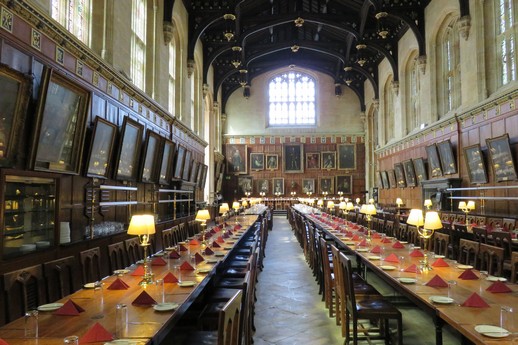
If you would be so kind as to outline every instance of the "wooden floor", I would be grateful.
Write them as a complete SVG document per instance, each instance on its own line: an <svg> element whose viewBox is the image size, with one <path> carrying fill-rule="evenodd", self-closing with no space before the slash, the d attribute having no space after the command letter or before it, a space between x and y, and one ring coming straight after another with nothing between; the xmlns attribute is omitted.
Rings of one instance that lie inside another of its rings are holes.
<svg viewBox="0 0 518 345"><path fill-rule="evenodd" d="M273 227L268 239L264 271L260 273L257 289L256 315L255 319L257 329L254 339L254 345L293 345L297 344L316 345L343 344L344 340L341 335L340 327L336 325L334 317L330 319L322 301L322 296L318 294L318 286L305 260L301 249L293 234L285 216L274 216ZM399 307L403 313L404 335L404 344L415 345L435 345L435 340L433 322L429 317L413 306L406 304ZM448 345L460 344L460 338L446 326L443 332L443 344ZM369 277L369 282L376 285L377 289L385 294L393 294L390 288L374 277ZM361 344L383 344L378 341L366 341Z"/></svg>

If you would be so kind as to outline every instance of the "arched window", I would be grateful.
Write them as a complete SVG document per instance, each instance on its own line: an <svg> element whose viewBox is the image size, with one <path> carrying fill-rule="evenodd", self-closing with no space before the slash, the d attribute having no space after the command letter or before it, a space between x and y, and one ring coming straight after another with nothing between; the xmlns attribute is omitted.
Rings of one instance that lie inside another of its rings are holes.
<svg viewBox="0 0 518 345"><path fill-rule="evenodd" d="M500 86L505 85L512 81L517 80L516 63L517 55L516 47L517 27L515 23L515 9L513 5L514 0L498 0L498 6L496 9L496 22L498 25L496 34L497 48L497 52L500 76L499 81Z"/></svg>
<svg viewBox="0 0 518 345"><path fill-rule="evenodd" d="M275 76L270 80L268 93L269 97L269 126L312 126L316 125L316 82L311 76L298 72L291 71Z"/></svg>
<svg viewBox="0 0 518 345"><path fill-rule="evenodd" d="M409 60L406 71L406 97L407 101L406 118L406 134L410 133L416 128L417 128L420 122L420 107L419 100L420 82L420 78L419 67L417 57L417 52L414 52Z"/></svg>
<svg viewBox="0 0 518 345"><path fill-rule="evenodd" d="M383 113L384 127L385 143L387 143L394 138L394 111L393 88L392 83L393 79L391 75L387 80L384 87L383 98Z"/></svg>
<svg viewBox="0 0 518 345"><path fill-rule="evenodd" d="M458 108L461 103L460 76L460 59L459 36L457 28L457 18L448 21L438 39L438 50L437 54L438 58L438 96L438 102L440 106L439 111L442 116Z"/></svg>
<svg viewBox="0 0 518 345"><path fill-rule="evenodd" d="M175 115L176 99L176 62L177 64L176 57L176 49L177 43L174 35L169 45L169 62L168 85L168 109L171 114Z"/></svg>
<svg viewBox="0 0 518 345"><path fill-rule="evenodd" d="M132 29L132 45L131 68L131 78L136 86L143 90L145 89L145 68L146 60L145 56L146 48L146 22L147 13L146 0L133 0L132 23L131 27Z"/></svg>
<svg viewBox="0 0 518 345"><path fill-rule="evenodd" d="M90 29L91 7L91 0L52 0L51 7L51 16L81 41L87 45L90 45Z"/></svg>

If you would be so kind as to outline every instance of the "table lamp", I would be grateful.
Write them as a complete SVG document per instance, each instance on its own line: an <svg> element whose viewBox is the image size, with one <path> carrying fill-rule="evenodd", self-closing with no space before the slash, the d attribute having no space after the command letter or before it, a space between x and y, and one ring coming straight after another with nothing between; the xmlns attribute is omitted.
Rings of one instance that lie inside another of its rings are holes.
<svg viewBox="0 0 518 345"><path fill-rule="evenodd" d="M374 204L375 202L376 201L372 198L370 198L368 202L370 203L368 204Z"/></svg>
<svg viewBox="0 0 518 345"><path fill-rule="evenodd" d="M420 236L424 238L422 235L423 231L419 228L424 225L424 219L422 210L418 209L411 209L409 215L407 219L407 224L416 226L418 232ZM427 259L427 255L425 253L424 258L424 259L421 263L421 269L424 270L429 270L433 269L428 265Z"/></svg>
<svg viewBox="0 0 518 345"><path fill-rule="evenodd" d="M201 245L203 249L206 248L205 231L206 224L207 220L210 220L210 215L209 210L205 209L201 210L198 210L195 217L195 220L200 222L201 224L201 232L202 238Z"/></svg>
<svg viewBox="0 0 518 345"><path fill-rule="evenodd" d="M325 204L324 203L323 199L319 199L317 202L317 206L321 207Z"/></svg>
<svg viewBox="0 0 518 345"><path fill-rule="evenodd" d="M377 211L375 205L371 204L363 204L360 209L360 213L364 214L366 216L367 224L368 222L367 242L371 242L371 223L372 215L376 215Z"/></svg>
<svg viewBox="0 0 518 345"><path fill-rule="evenodd" d="M130 222L127 233L129 235L138 235L140 245L143 247L144 255L144 261L143 265L144 271L144 275L140 284L144 286L153 283L153 275L151 267L149 264L147 250L150 244L150 235L155 234L155 219L153 215L133 215Z"/></svg>
<svg viewBox="0 0 518 345"><path fill-rule="evenodd" d="M357 205L359 205L361 200L360 198L356 198L355 200Z"/></svg>
<svg viewBox="0 0 518 345"><path fill-rule="evenodd" d="M432 206L432 202L431 199L425 199L424 204L424 206L428 209L426 210L430 210Z"/></svg>
<svg viewBox="0 0 518 345"><path fill-rule="evenodd" d="M223 215L223 218L229 210L229 206L228 203L222 203L219 208L219 213Z"/></svg>
<svg viewBox="0 0 518 345"><path fill-rule="evenodd" d="M465 213L466 215L466 226L469 226L468 217L468 213L473 210L475 209L475 202L473 201L468 201L467 205L465 201L461 201L460 203L459 201L459 209Z"/></svg>
<svg viewBox="0 0 518 345"><path fill-rule="evenodd" d="M351 211L355 209L353 208L355 208L353 203L351 201L347 201L349 202L346 202L346 209L347 211Z"/></svg>
<svg viewBox="0 0 518 345"><path fill-rule="evenodd" d="M341 214L343 215L346 209L347 203L345 201L341 201L338 206L339 208L340 211L341 209Z"/></svg>
<svg viewBox="0 0 518 345"><path fill-rule="evenodd" d="M440 218L438 212L434 211L429 211L425 213L425 218L423 228L420 232L418 228L420 236L424 239L425 245L425 249L429 247L429 240L433 235L434 231L442 228L442 223ZM429 270L433 269L428 265L428 256L425 254L422 270Z"/></svg>
<svg viewBox="0 0 518 345"><path fill-rule="evenodd" d="M327 208L330 212L331 213L335 212L334 211L335 206L334 201L328 201L327 204Z"/></svg>
<svg viewBox="0 0 518 345"><path fill-rule="evenodd" d="M233 210L234 208L235 214L235 223L238 224L238 212L241 206L239 202L235 201L234 201L232 205Z"/></svg>
<svg viewBox="0 0 518 345"><path fill-rule="evenodd" d="M241 204L244 208L247 208L248 207L248 203L247 200L243 200Z"/></svg>

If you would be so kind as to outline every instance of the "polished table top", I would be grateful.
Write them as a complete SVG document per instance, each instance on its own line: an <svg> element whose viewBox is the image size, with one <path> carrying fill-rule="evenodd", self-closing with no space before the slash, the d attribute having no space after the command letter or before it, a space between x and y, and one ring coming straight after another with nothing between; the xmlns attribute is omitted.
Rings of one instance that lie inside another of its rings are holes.
<svg viewBox="0 0 518 345"><path fill-rule="evenodd" d="M23 344L63 344L63 338L72 335L82 336L97 322L103 326L108 332L115 334L115 318L116 304L127 304L128 324L127 331L123 338L132 340L141 345L150 341L159 342L158 338L165 336L165 328L170 329L186 310L203 289L208 282L208 278L215 273L215 268L220 260L224 260L232 248L243 234L257 219L258 215L242 215L238 218L242 228L222 243L220 248L212 248L216 254L209 256L204 256L205 261L197 265L196 271L182 271L182 280L195 282L194 286L183 287L176 283L164 283L165 302L179 304L176 309L165 311L156 311L153 306L135 306L131 303L145 290L156 302L161 302L161 290L155 283L144 287L139 284L143 277L130 275L139 265L133 265L128 268L128 273L109 276L102 280L103 286L102 297L94 292L94 289L84 288L57 302L65 303L70 299L85 310L77 316L68 316L54 315L52 311L39 311L39 339L24 339L24 318L17 319L10 323L0 327L0 337L6 340L10 345ZM167 264L163 266L151 266L155 279L160 279L173 270L174 265L180 265L185 261L189 261L189 255L187 251L182 251L180 259L169 259L166 254L163 257ZM118 277L130 286L127 290L113 290L107 289ZM200 245L186 245L191 253L196 252L200 253L202 249ZM234 219L227 220L229 228L236 224ZM221 232L215 234L209 241L221 236ZM209 259L214 262L208 264ZM105 344L100 342L95 344Z"/></svg>
<svg viewBox="0 0 518 345"><path fill-rule="evenodd" d="M423 258L409 256L413 250L406 244L404 249L395 249L391 246L397 241L391 238L391 243L382 243L382 237L372 236L370 246L366 247L358 246L362 238L352 242L351 237L345 236L345 226L339 221L330 222L321 216L310 215L307 216L337 241L357 254L364 264L401 292L410 297L423 308L427 308L449 324L458 330L467 338L476 344L518 344L518 284L504 283L513 291L509 293L493 293L485 290L493 283L476 270L472 270L479 278L475 280L465 280L458 278L465 270L454 261L443 259L450 267L432 267L434 270L417 273L405 272L403 270L414 264L419 267ZM512 313L503 312L504 322L504 327L511 334L505 334L489 332L484 335L475 330L475 326L486 325L500 326L501 311L503 307L513 309ZM461 305L474 291L490 306L485 308L465 307ZM448 287L431 287L426 285L435 275L439 275L444 281L448 282ZM430 296L438 296L451 297L454 302L442 304L430 301ZM394 253L398 259L398 263L384 261L383 259ZM382 254L370 253L375 246L382 248ZM432 265L436 259L431 257L428 262ZM400 278L412 278L403 280L407 283L401 282ZM349 226L348 231L355 231ZM335 230L338 225L341 229Z"/></svg>

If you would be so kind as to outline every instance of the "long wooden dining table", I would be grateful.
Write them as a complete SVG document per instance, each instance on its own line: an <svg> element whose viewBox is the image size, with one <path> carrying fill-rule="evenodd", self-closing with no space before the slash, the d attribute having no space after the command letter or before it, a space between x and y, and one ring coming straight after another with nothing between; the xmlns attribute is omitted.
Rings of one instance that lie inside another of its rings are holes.
<svg viewBox="0 0 518 345"><path fill-rule="evenodd" d="M431 270L417 270L417 272L408 272L404 270L414 265L419 268L424 257L414 257L409 254L416 249L405 243L401 249L392 248L397 239L389 238L390 242L381 234L371 233L371 239L366 246L358 246L367 236L354 229L357 225L319 215L307 214L306 216L330 239L334 240L343 249L356 254L359 264L367 268L380 277L402 295L406 297L431 316L435 327L437 345L442 344L442 327L444 323L449 324L467 339L475 344L488 344L495 345L518 344L518 285L505 282L510 291L505 293L494 293L486 290L497 281L504 282L505 278L488 276L469 266L459 265L456 261L429 254L429 262ZM489 305L485 307L471 307L462 305L474 292ZM445 287L435 287L427 285L437 275L448 285ZM458 277L469 268L476 275L476 279L466 280ZM449 267L433 267L434 262L441 258ZM399 262L385 261L393 253ZM349 235L359 233L359 237L355 240ZM509 332L500 332L500 326ZM381 253L372 253L378 249L381 249Z"/></svg>
<svg viewBox="0 0 518 345"><path fill-rule="evenodd" d="M38 316L39 332L38 338L25 338L25 321L23 317L0 327L0 338L5 340L10 345L26 345L43 344L47 345L62 344L65 337L75 335L80 338L98 322L109 333L116 334L116 305L121 304L127 305L127 327L123 338L130 341L126 344L160 344L166 336L207 285L216 272L217 265L224 261L243 236L258 219L258 215L239 215L240 230L233 230L233 235L221 242L219 248L212 248L214 255L202 255L205 260L197 265L195 270L181 270L182 282L195 282L192 286L181 286L177 283L164 283L165 302L178 305L170 310L160 310L153 305L139 306L131 304L144 290L157 302L162 302L162 294L160 285L150 284L145 287L139 284L142 280L142 276L131 275L142 263L132 265L127 269L102 279L103 286L102 295L91 288L84 288L56 302L65 303L70 300L85 310L75 316L54 315L54 311L40 311ZM185 246L189 251L180 251L181 257L177 259L169 259L167 251L157 253L150 258L164 258L166 265L151 265L155 280L162 279L173 270L173 266L188 262L192 253L202 253L202 245L186 242ZM117 279L124 281L130 288L121 290L112 290L107 288ZM227 220L227 229L233 229L238 223L232 218ZM89 343L95 345L110 343L109 340ZM222 235L220 231L212 236L211 241ZM121 340L114 339L113 344L121 344Z"/></svg>

